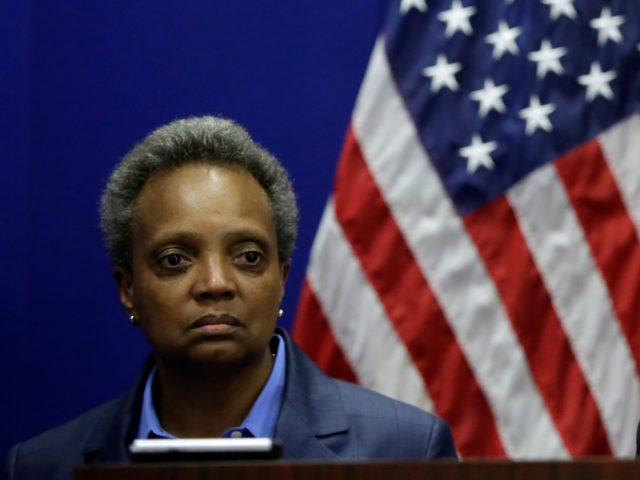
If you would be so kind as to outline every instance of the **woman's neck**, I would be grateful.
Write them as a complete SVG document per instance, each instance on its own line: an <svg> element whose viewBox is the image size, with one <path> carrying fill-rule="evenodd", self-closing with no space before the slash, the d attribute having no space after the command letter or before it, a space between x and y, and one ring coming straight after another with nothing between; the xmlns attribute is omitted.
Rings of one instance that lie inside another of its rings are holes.
<svg viewBox="0 0 640 480"><path fill-rule="evenodd" d="M204 438L219 437L228 429L239 425L245 419L268 379L273 365L272 353L267 348L264 355L256 362L227 369L218 369L211 371L169 365L157 358L157 373L153 396L157 414L163 429L179 438Z"/></svg>

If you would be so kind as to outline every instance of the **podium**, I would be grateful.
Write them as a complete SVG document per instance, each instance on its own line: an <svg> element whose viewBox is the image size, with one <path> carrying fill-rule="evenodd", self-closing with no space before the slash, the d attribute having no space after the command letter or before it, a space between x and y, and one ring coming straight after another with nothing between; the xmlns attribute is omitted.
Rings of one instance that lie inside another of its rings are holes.
<svg viewBox="0 0 640 480"><path fill-rule="evenodd" d="M321 463L306 461L236 462L189 464L148 464L102 465L79 467L75 472L75 480L241 480L386 480L393 479L412 480L577 480L640 479L640 462L603 459L589 459L576 461L558 462L469 461L457 463L448 461L400 461L396 462L382 461L350 462L342 461Z"/></svg>

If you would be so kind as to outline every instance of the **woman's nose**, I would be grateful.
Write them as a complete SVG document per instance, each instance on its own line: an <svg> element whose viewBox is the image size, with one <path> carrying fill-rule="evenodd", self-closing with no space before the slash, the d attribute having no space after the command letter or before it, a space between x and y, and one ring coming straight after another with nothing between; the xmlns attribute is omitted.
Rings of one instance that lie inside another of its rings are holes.
<svg viewBox="0 0 640 480"><path fill-rule="evenodd" d="M194 283L194 293L196 297L203 300L212 299L229 299L235 297L235 282L233 276L232 265L225 265L225 263L219 259L210 258L198 263L197 276Z"/></svg>

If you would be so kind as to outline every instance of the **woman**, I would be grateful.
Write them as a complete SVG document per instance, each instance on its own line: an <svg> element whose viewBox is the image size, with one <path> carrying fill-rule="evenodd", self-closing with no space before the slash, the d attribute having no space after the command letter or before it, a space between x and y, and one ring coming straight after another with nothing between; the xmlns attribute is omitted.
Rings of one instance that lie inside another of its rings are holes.
<svg viewBox="0 0 640 480"><path fill-rule="evenodd" d="M101 203L101 223L122 303L132 323L141 327L153 352L137 383L124 396L87 413L66 424L11 449L8 460L9 479L70 478L72 468L77 464L128 461L128 445L134 438L165 437L274 437L282 441L284 458L413 458L456 457L448 425L430 414L356 386L324 376L282 330L275 329L297 230L297 205L287 173L275 158L252 141L243 129L230 121L211 116L176 121L153 132L121 161L108 181Z"/></svg>

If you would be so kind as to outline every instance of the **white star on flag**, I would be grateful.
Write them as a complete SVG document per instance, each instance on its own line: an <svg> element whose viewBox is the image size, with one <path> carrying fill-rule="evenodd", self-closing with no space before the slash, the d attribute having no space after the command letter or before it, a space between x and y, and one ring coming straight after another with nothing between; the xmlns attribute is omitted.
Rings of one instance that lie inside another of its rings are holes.
<svg viewBox="0 0 640 480"><path fill-rule="evenodd" d="M593 101L597 96L601 95L609 100L613 98L613 92L609 83L618 76L614 71L602 72L599 62L592 62L589 74L578 77L578 83L579 83L587 88L586 95L587 101Z"/></svg>
<svg viewBox="0 0 640 480"><path fill-rule="evenodd" d="M538 129L541 129L547 132L551 131L553 127L548 117L555 110L555 106L551 104L542 105L538 97L534 95L530 97L530 102L527 108L520 110L519 116L526 121L525 133L530 136Z"/></svg>
<svg viewBox="0 0 640 480"><path fill-rule="evenodd" d="M571 19L576 19L577 13L573 4L573 0L542 0L542 3L551 7L550 16L551 20L556 20L562 15L564 15Z"/></svg>
<svg viewBox="0 0 640 480"><path fill-rule="evenodd" d="M623 38L619 28L625 21L624 16L620 15L612 17L609 7L603 7L600 17L595 19L591 20L590 24L592 28L598 30L598 45L602 46L610 39L617 43L622 43Z"/></svg>
<svg viewBox="0 0 640 480"><path fill-rule="evenodd" d="M516 41L517 37L521 34L522 30L520 27L509 28L508 24L502 20L499 23L497 31L486 36L486 41L494 46L493 53L493 59L499 59L506 52L516 55L519 51Z"/></svg>
<svg viewBox="0 0 640 480"><path fill-rule="evenodd" d="M458 31L462 31L465 35L471 35L473 32L469 18L476 13L476 8L472 6L468 7L464 7L459 0L453 0L452 4L450 9L442 12L437 16L440 20L446 23L445 37L450 38Z"/></svg>
<svg viewBox="0 0 640 480"><path fill-rule="evenodd" d="M492 79L485 79L483 88L472 92L470 95L472 99L480 102L479 115L484 118L492 109L502 114L506 109L505 105L502 98L509 90L506 85L502 85L496 86Z"/></svg>
<svg viewBox="0 0 640 480"><path fill-rule="evenodd" d="M439 54L435 65L424 68L423 73L426 76L430 77L432 79L431 86L431 92L438 92L441 88L445 86L453 91L456 91L460 88L454 75L462 69L461 63L449 63L445 55L443 54Z"/></svg>
<svg viewBox="0 0 640 480"><path fill-rule="evenodd" d="M469 173L473 173L481 166L491 170L495 165L490 155L497 147L497 143L494 141L484 143L478 134L474 134L470 145L459 149L459 155L467 159L467 170Z"/></svg>
<svg viewBox="0 0 640 480"><path fill-rule="evenodd" d="M552 48L549 40L544 39L539 50L531 52L528 56L529 59L537 63L537 77L543 79L550 70L559 75L565 72L560 62L560 58L567 53L567 49L563 47Z"/></svg>
<svg viewBox="0 0 640 480"><path fill-rule="evenodd" d="M422 12L427 12L427 5L426 0L402 0L401 2L400 9L401 13L406 14L411 8L415 8Z"/></svg>

